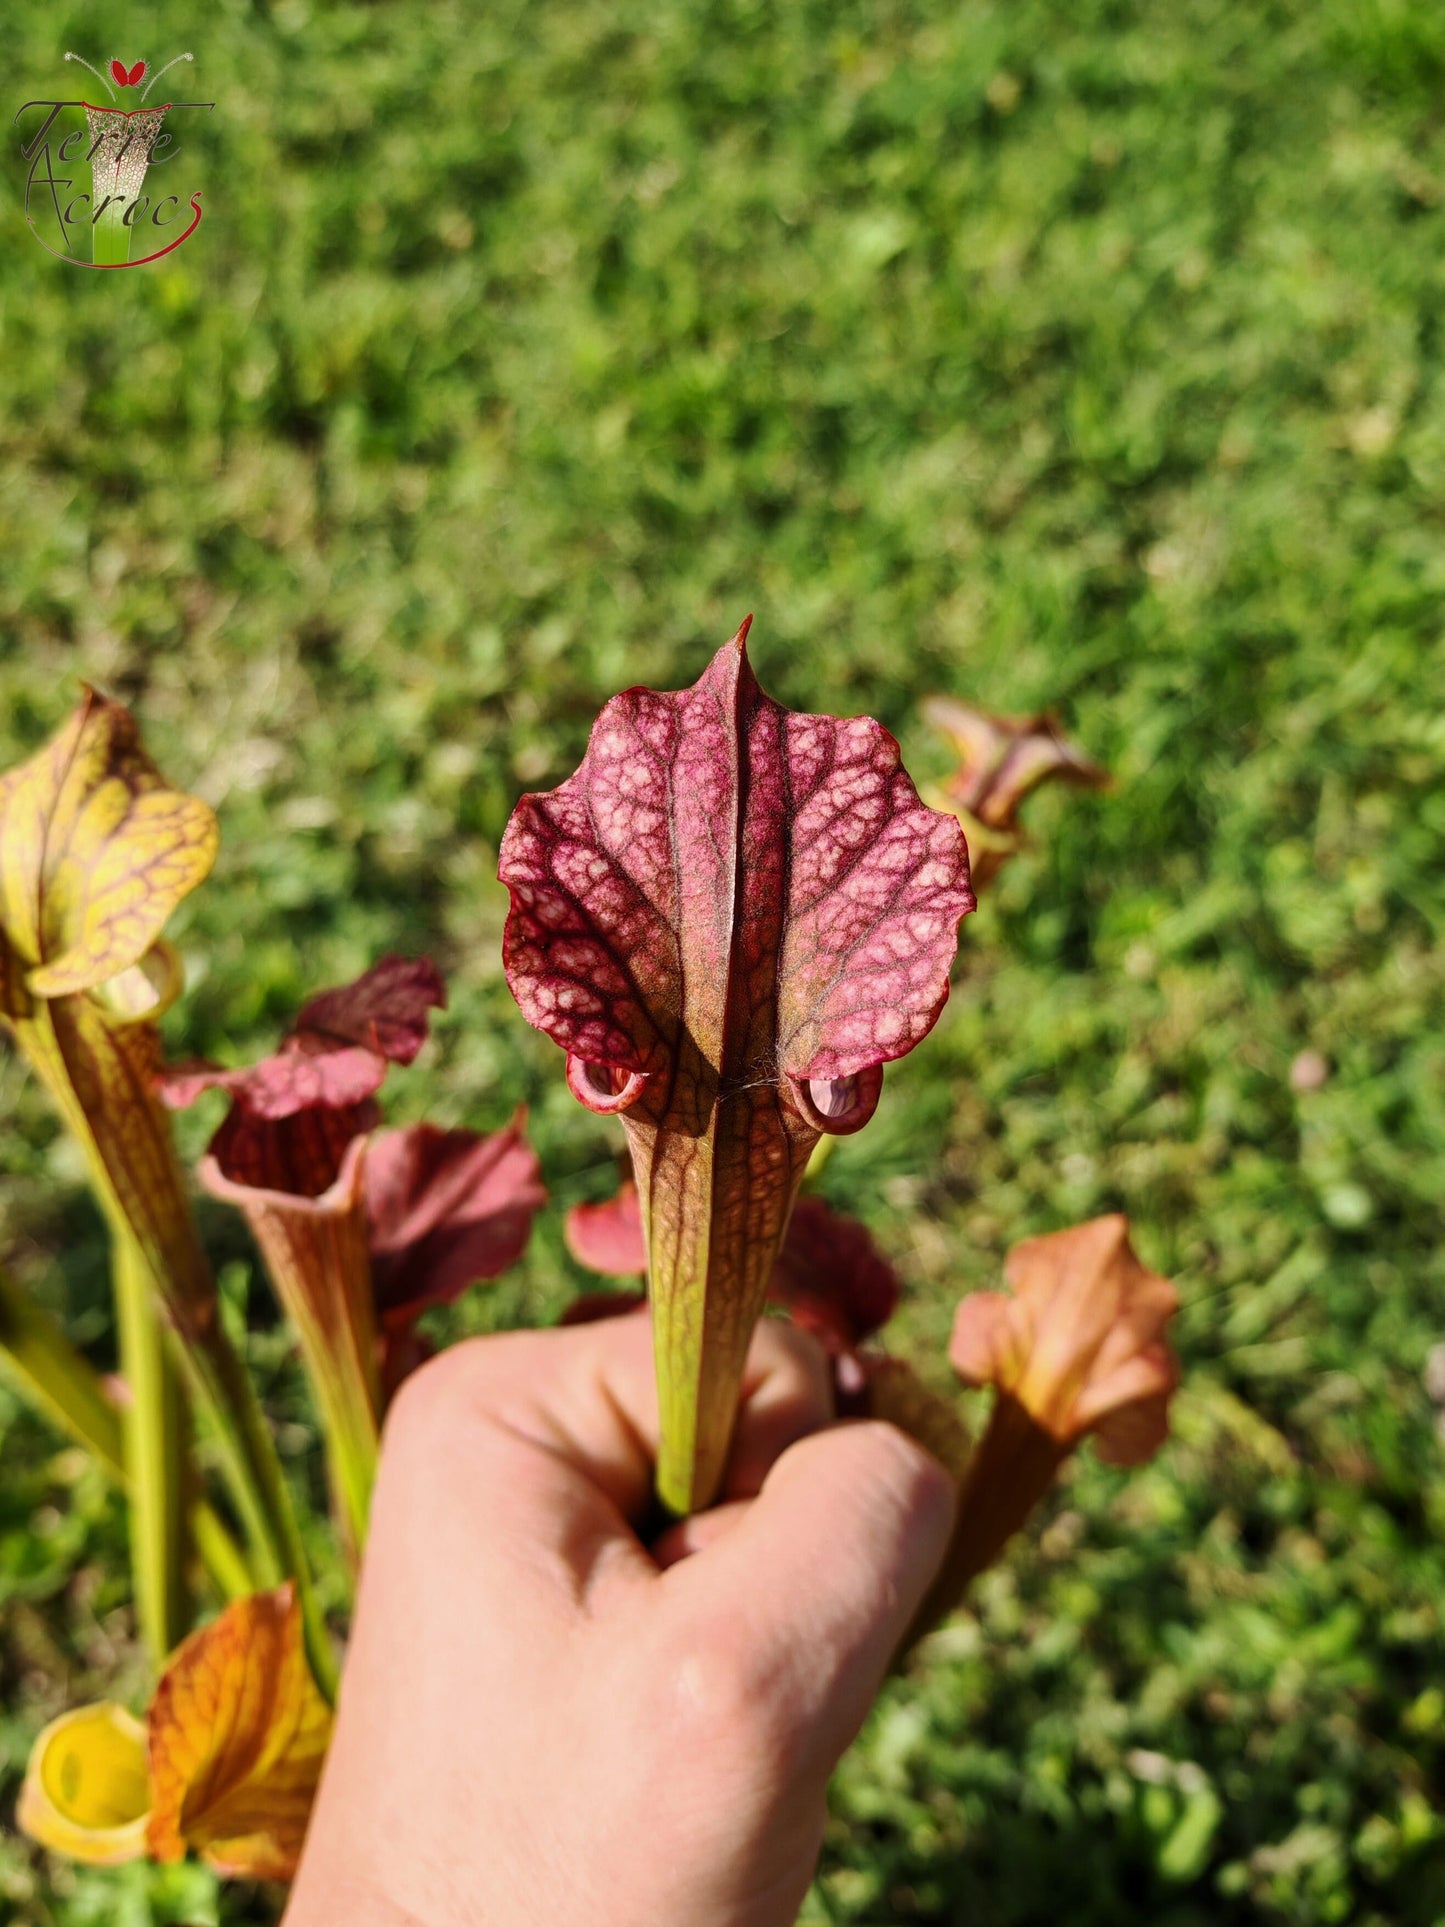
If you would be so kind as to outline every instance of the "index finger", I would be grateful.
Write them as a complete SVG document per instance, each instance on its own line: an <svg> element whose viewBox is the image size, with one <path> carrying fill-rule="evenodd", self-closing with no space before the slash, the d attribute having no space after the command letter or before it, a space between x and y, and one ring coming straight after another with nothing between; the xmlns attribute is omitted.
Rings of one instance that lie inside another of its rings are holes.
<svg viewBox="0 0 1445 1927"><path fill-rule="evenodd" d="M638 1535L651 1510L658 1418L649 1320L640 1312L604 1322L549 1331L523 1331L468 1341L445 1352L408 1380L389 1414L373 1511L372 1542L384 1536L403 1566L413 1557L452 1571L461 1586L505 1568L512 1576L546 1574L547 1593L565 1613L606 1578L630 1585L656 1579L660 1568ZM817 1342L789 1325L769 1319L754 1334L725 1497L755 1492L775 1459L793 1442L831 1419L831 1374Z"/></svg>

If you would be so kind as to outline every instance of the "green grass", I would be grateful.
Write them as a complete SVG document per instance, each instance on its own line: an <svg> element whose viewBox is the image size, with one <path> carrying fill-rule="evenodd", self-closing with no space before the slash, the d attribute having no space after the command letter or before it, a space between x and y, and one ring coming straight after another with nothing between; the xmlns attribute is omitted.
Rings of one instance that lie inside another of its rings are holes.
<svg viewBox="0 0 1445 1927"><path fill-rule="evenodd" d="M911 1290L900 1333L938 1360L953 1304L1021 1236L1122 1207L1147 1262L1179 1279L1185 1381L1173 1444L1142 1474L1078 1462L1035 1536L893 1688L841 1773L815 1917L876 1927L1355 1922L1428 1927L1445 1917L1445 1454L1420 1372L1445 1323L1441 883L1445 556L1445 14L1434 0L832 0L555 0L548 6L154 5L143 25L106 0L8 24L9 94L69 92L60 53L197 56L174 96L217 101L170 165L207 208L199 235L162 265L89 275L48 260L24 230L13 134L0 288L0 766L35 747L89 678L133 702L163 768L219 807L225 841L214 879L177 920L194 988L166 1025L173 1049L236 1056L276 1036L307 990L351 975L387 946L430 949L454 988L436 1046L391 1084L391 1115L493 1126L527 1100L557 1207L607 1188L614 1136L565 1095L557 1051L520 1022L500 976L495 847L515 795L570 771L601 699L631 681L680 686L751 608L760 677L792 706L881 715L923 776L943 767L916 707L934 689L1014 710L1049 702L1120 781L1106 798L1040 797L1034 843L967 925L954 1002L823 1177L897 1255ZM13 1798L30 1733L71 1695L138 1687L119 1508L0 1391L0 1780ZM0 1247L102 1362L112 1355L100 1236L71 1155L12 1058L0 1058ZM25 1927L269 1920L265 1896L215 1892L199 1872L81 1874L0 1842L0 1909ZM242 1234L216 1209L204 1220L235 1296L251 1295L257 1367L299 1477L316 1478L313 1439ZM461 1325L550 1318L577 1284L553 1211L517 1274L466 1305ZM1292 1092L1289 1065L1307 1047L1329 1060L1321 1090Z"/></svg>

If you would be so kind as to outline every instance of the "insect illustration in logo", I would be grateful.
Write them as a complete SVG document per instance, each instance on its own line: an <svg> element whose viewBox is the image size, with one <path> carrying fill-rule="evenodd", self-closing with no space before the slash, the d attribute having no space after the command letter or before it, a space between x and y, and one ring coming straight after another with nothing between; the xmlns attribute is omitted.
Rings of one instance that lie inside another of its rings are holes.
<svg viewBox="0 0 1445 1927"><path fill-rule="evenodd" d="M145 81L150 65L142 58L128 66L121 59L111 58L108 75L76 53L67 51L64 58L88 68L115 101L118 89L133 89L146 82L135 109L81 103L87 116L93 181L90 218L94 267L140 265L129 260L134 223L149 201L140 192L172 103L146 107L145 100L157 81L175 65L194 60L189 52L178 55ZM195 218L183 239L199 224L200 208L193 198Z"/></svg>

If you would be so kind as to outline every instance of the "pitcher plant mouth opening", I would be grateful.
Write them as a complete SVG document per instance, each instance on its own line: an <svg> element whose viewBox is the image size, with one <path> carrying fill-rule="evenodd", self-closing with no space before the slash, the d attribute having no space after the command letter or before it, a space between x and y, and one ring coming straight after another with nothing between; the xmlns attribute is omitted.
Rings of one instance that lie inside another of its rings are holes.
<svg viewBox="0 0 1445 1927"><path fill-rule="evenodd" d="M223 1876L285 1882L294 1877L334 1720L307 1666L302 1616L292 1585L243 1597L181 1643L163 1668L144 1721L110 1701L66 1712L43 1729L34 1745L15 1817L22 1832L48 1848L91 1865L115 1865L144 1856L170 1863L192 1851Z"/></svg>
<svg viewBox="0 0 1445 1927"><path fill-rule="evenodd" d="M499 873L510 892L503 964L524 1016L567 1051L567 1083L589 1110L621 1118L631 1152L649 1277L662 1425L657 1489L665 1505L682 1514L708 1504L716 1492L729 1446L743 1364L809 1155L822 1133L847 1134L866 1125L880 1097L883 1064L907 1053L930 1029L945 1002L960 918L973 908L966 843L957 818L922 805L892 736L875 721L790 713L760 690L747 657L748 618L690 689L668 693L633 688L608 702L595 723L581 767L555 791L521 798L503 840Z"/></svg>

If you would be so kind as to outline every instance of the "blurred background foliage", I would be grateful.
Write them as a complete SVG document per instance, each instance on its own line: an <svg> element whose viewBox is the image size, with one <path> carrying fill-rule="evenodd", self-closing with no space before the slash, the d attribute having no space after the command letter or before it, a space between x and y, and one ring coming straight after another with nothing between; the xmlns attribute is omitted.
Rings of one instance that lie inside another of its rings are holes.
<svg viewBox="0 0 1445 1927"><path fill-rule="evenodd" d="M390 1115L495 1127L526 1100L555 1202L520 1270L452 1315L451 1330L552 1318L583 1280L561 1248L560 1207L610 1188L615 1136L565 1095L557 1052L518 1019L500 975L495 846L515 796L569 772L600 701L626 683L684 684L749 608L762 681L792 706L881 715L924 778L946 766L916 707L934 689L1013 711L1048 703L1119 782L1104 798L1050 792L1031 806L1032 844L966 925L954 1000L861 1137L839 1143L820 1180L895 1252L911 1291L899 1332L936 1362L957 1296L995 1279L1009 1243L1110 1208L1129 1212L1144 1260L1179 1279L1186 1380L1172 1445L1132 1477L1080 1460L1034 1536L892 1688L842 1772L812 1919L859 1923L1435 1923L1445 1918L1445 1454L1424 1368L1444 1330L1441 870L1445 551L1445 13L1435 0L555 0L482 6L156 0L141 16L100 0L7 19L7 90L14 100L72 91L60 54L197 57L162 89L216 107L177 121L172 175L204 198L199 235L157 267L97 276L49 260L24 230L18 133L5 166L0 305L0 765L34 750L90 679L134 704L162 767L221 811L221 861L177 922L193 988L166 1024L171 1047L233 1061L276 1038L303 997L396 947L435 954L453 985L435 1046L389 1089ZM139 1691L119 1505L0 1387L0 1774L7 1811L40 1720L111 1682ZM12 1055L0 1056L0 1249L103 1364L112 1357L101 1235L72 1154ZM28 1927L272 1920L274 1896L216 1887L196 1869L82 1873L0 1840L0 1912ZM314 1438L287 1347L239 1226L211 1206L204 1218L295 1477L316 1484ZM216 1120L180 1120L192 1151Z"/></svg>

